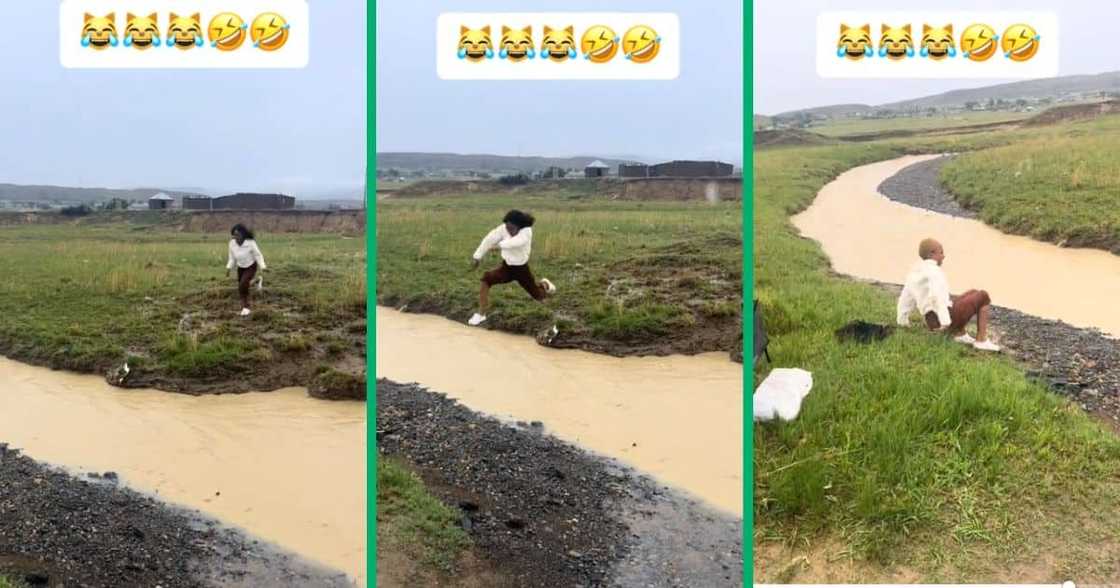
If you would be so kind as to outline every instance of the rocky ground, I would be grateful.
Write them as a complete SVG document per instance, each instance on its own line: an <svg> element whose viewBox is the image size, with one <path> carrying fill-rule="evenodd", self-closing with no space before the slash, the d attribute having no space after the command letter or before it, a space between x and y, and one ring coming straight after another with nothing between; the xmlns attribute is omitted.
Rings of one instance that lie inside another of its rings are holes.
<svg viewBox="0 0 1120 588"><path fill-rule="evenodd" d="M180 587L344 587L353 585L344 575L300 560L197 513L171 507L152 498L119 486L113 473L84 478L41 464L0 442L0 572L33 587L59 587L114 588L126 586L175 588Z"/></svg>
<svg viewBox="0 0 1120 588"><path fill-rule="evenodd" d="M1097 415L1115 428L1120 428L1120 340L1110 338L1095 329L1078 328L1062 322L1035 317L1012 309L994 306L992 317L993 328L1006 351L1026 364L1029 374L1047 383L1054 391L1075 401L1087 411ZM976 218L976 214L961 207L939 183L939 171L949 157L942 157L909 166L882 183L878 190L886 197L905 204L957 217Z"/></svg>
<svg viewBox="0 0 1120 588"><path fill-rule="evenodd" d="M382 379L377 384L378 451L404 459L417 470L433 494L462 511L462 521L477 549L515 587L633 586L652 587L684 586L740 586L742 573L742 521L709 509L614 462L594 456L547 435L540 423L506 424L474 412L442 395L411 384L400 384Z"/></svg>

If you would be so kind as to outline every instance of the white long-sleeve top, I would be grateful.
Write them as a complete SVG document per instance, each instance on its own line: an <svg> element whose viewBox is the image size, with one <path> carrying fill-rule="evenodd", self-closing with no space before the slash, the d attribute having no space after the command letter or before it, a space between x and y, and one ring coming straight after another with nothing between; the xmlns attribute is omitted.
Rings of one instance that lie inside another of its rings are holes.
<svg viewBox="0 0 1120 588"><path fill-rule="evenodd" d="M481 260L484 255L492 249L496 247L500 248L501 255L507 265L518 266L527 264L530 256L532 233L531 227L521 228L515 236L511 236L503 223L491 231L485 236L473 255L474 259Z"/></svg>
<svg viewBox="0 0 1120 588"><path fill-rule="evenodd" d="M231 239L229 243L229 256L226 268L231 269L236 266L242 268L247 268L256 263L258 264L258 269L264 270L266 267L265 261L261 252L255 241L251 239L246 239L239 245L235 239Z"/></svg>
<svg viewBox="0 0 1120 588"><path fill-rule="evenodd" d="M923 260L912 268L907 277L897 304L897 323L902 326L908 326L910 322L910 315L916 309L924 316L931 311L936 313L941 327L950 326L951 320L949 310L952 304L947 277L935 260Z"/></svg>

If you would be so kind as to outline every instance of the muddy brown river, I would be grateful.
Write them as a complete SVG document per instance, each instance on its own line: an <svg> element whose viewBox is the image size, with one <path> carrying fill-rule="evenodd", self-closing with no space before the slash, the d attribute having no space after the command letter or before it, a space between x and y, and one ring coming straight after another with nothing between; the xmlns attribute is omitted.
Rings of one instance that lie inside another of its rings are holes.
<svg viewBox="0 0 1120 588"><path fill-rule="evenodd" d="M946 258L943 266L954 294L973 288L986 289L996 304L1048 319L1061 320L1078 327L1096 327L1112 337L1120 336L1120 313L1109 312L1120 295L1120 257L1101 250L1064 248L1020 236L1007 235L977 220L949 216L891 201L876 191L881 182L912 164L939 156L909 156L855 168L844 173L823 188L809 208L791 220L803 235L820 243L837 273L899 285L917 259L918 242L924 237L936 237L945 246Z"/></svg>
<svg viewBox="0 0 1120 588"><path fill-rule="evenodd" d="M22 449L30 457L79 472L115 471L130 488L157 495L163 500L200 511L314 561L345 572L359 584L365 584L366 542L366 403L321 401L309 397L301 388L265 393L197 397L151 390L124 390L113 388L98 377L47 370L0 358L0 440Z"/></svg>
<svg viewBox="0 0 1120 588"><path fill-rule="evenodd" d="M512 421L540 421L547 432L590 451L616 459L736 516L742 516L742 440L743 428L742 365L730 361L725 353L688 356L618 358L574 350L557 350L538 345L533 338L474 328L434 315L410 314L380 307L377 311L377 375L400 382L415 382L456 399L476 411Z"/></svg>

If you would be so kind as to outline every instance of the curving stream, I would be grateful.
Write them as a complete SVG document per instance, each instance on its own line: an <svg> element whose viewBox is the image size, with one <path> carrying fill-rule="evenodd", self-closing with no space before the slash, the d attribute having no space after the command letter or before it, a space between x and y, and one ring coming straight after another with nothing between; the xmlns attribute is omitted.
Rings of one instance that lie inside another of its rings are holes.
<svg viewBox="0 0 1120 588"><path fill-rule="evenodd" d="M301 388L265 393L197 397L150 390L122 390L109 386L100 377L62 372L24 365L0 357L0 440L24 451L29 457L80 472L115 471L130 488L158 495L163 500L200 511L314 561L345 572L364 585L366 557L366 403L312 400Z"/></svg>
<svg viewBox="0 0 1120 588"><path fill-rule="evenodd" d="M540 421L549 433L584 448L618 460L741 518L742 514L743 412L742 367L722 353L687 356L618 358L580 351L552 349L538 345L533 338L466 326L438 316L406 313L377 307L377 376L401 382L415 382L456 399L476 411L515 421Z"/></svg>
<svg viewBox="0 0 1120 588"><path fill-rule="evenodd" d="M946 253L944 268L954 293L973 288L987 289L996 305L1012 308L1039 317L1063 321L1080 328L1097 328L1112 337L1120 336L1120 313L1109 311L1120 296L1120 257L1101 250L1067 248L1001 232L977 220L949 216L895 202L878 193L880 183L909 165L940 156L936 155L904 157L853 168L822 188L810 207L791 219L803 236L819 242L837 273L899 285L916 259L919 240L933 236L943 243Z"/></svg>

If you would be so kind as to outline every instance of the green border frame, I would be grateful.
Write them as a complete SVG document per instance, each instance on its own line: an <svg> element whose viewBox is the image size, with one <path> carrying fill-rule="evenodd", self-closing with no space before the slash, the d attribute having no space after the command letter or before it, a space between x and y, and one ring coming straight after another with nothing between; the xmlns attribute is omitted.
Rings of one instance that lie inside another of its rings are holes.
<svg viewBox="0 0 1120 588"><path fill-rule="evenodd" d="M742 170L743 260L743 308L741 314L743 318L743 437L743 586L753 586L753 364L746 364L746 351L751 348L753 357L753 325L753 306L753 94L753 0L742 0L743 18L743 162Z"/></svg>
<svg viewBox="0 0 1120 588"><path fill-rule="evenodd" d="M744 427L743 446L743 586L753 586L753 419L748 384L753 381L753 366L745 361L747 349L753 349L753 330L747 327L752 321L753 281L753 117L753 0L741 0L743 15L743 164L742 168L743 186L742 211L743 239L742 275L743 303L743 416ZM377 274L376 201L376 57L377 0L367 0L367 66L366 109L367 115L366 224L367 258L367 493L366 507L367 523L367 586L377 588L377 521L376 510L378 453L376 443L376 296ZM374 189L374 201L369 201L370 186Z"/></svg>
<svg viewBox="0 0 1120 588"><path fill-rule="evenodd" d="M367 73L366 100L367 126L366 131L366 179L365 188L367 267L367 299L366 303L367 321L366 345L367 401L366 454L367 482L366 486L367 550L366 585L375 588L377 584L377 511L376 507L378 454L376 440L376 299L377 276L376 185L376 43L377 0L367 0L366 69ZM374 190L373 201L369 200L371 186Z"/></svg>

